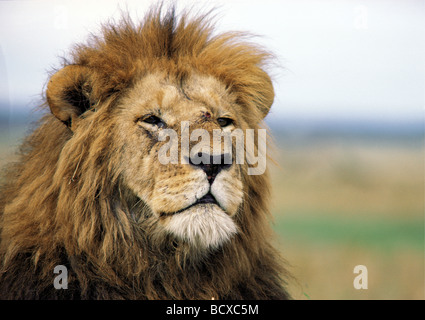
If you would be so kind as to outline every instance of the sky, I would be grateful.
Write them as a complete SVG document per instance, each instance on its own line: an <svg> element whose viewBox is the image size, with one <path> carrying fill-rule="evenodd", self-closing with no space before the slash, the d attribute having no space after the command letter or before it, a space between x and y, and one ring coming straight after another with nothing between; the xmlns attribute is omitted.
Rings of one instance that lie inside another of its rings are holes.
<svg viewBox="0 0 425 320"><path fill-rule="evenodd" d="M277 58L276 65L270 70L276 91L276 99L269 117L279 119L349 119L388 121L414 121L423 119L425 102L425 1L421 0L259 0L215 0L211 1L176 0L178 11L194 4L195 9L204 12L216 6L216 32L233 30L246 31L259 36L252 39L274 53ZM61 59L75 43L85 42L90 33L98 34L101 23L111 18L119 18L120 9L128 9L135 20L140 19L153 1L140 0L117 1L107 0L33 1L0 1L0 103L2 108L10 113L29 109L40 103L41 93L48 79L48 72L60 66Z"/></svg>

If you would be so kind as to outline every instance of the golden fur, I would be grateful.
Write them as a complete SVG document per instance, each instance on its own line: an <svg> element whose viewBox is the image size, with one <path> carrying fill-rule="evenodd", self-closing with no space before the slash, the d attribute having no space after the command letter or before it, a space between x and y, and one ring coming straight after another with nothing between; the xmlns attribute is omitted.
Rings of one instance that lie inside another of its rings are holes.
<svg viewBox="0 0 425 320"><path fill-rule="evenodd" d="M180 122L189 121L192 129L219 130L216 119L225 116L234 120L229 129L259 129L263 118L268 112L274 97L271 80L263 68L271 55L251 44L242 41L243 34L233 33L215 36L206 15L190 20L184 15L177 21L173 8L163 14L161 9L153 9L139 26L126 17L118 24L104 25L102 37L94 37L85 45L76 46L69 61L50 78L46 94L47 107L51 110L41 120L39 126L26 140L21 149L19 162L9 167L0 191L1 241L0 298L51 299L288 299L283 280L285 273L278 254L271 244L271 232L268 219L269 175L247 175L247 164L234 165L218 174L211 190L222 208L213 204L200 205L184 210L188 221L172 219L185 216L177 212L191 205L209 184L203 171L186 164L163 165L158 162L158 151L163 142L158 141L159 127L143 120L153 114L163 119L167 126L181 134ZM54 269L59 264L68 268L69 284L66 290L53 288Z"/></svg>

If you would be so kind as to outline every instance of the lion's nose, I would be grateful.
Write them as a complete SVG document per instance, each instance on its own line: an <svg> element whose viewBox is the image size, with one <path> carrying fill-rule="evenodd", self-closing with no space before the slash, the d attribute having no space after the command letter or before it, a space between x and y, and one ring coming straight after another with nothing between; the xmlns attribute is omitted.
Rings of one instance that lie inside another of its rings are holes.
<svg viewBox="0 0 425 320"><path fill-rule="evenodd" d="M232 165L232 159L231 154L227 153L218 155L212 155L205 153L199 152L188 159L190 164L203 170L207 175L208 181L212 184L215 178L221 170L228 168Z"/></svg>

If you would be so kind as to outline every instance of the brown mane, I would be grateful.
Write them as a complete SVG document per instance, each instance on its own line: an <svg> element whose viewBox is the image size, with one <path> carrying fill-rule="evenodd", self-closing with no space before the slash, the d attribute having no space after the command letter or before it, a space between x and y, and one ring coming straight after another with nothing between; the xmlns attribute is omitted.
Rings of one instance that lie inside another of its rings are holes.
<svg viewBox="0 0 425 320"><path fill-rule="evenodd" d="M183 245L178 246L170 239L161 238L155 234L152 220L144 215L149 209L142 205L137 197L126 189L114 164L118 159L112 135L102 123L108 122L109 116L120 97L132 86L135 79L155 70L164 70L178 78L184 76L189 66L219 79L236 95L238 105L243 107L243 117L252 128L256 128L272 103L274 95L270 79L262 68L270 57L267 52L241 40L244 36L235 32L213 37L211 25L206 15L189 21L185 14L178 21L172 8L163 16L159 8L151 11L140 25L134 25L128 17L117 24L104 25L101 37L93 37L88 44L76 46L72 52L72 58L63 65L83 66L93 72L88 80L93 86L85 98L86 109L101 110L98 117L89 124L81 124L81 134L73 136L72 131L54 115L48 112L42 118L38 127L26 140L22 146L18 162L9 166L0 189L0 299L212 299L288 299L283 278L286 274L278 253L271 244L268 207L270 182L267 174L245 177L244 183L248 185L247 196L236 219L241 231L233 240L218 250L202 255ZM53 287L54 269L58 265L67 266L70 284L67 290L58 290ZM54 92L48 100L51 108L62 95L72 96L75 91L84 92L81 87L74 91ZM131 216L131 210L143 212L136 222ZM77 86L84 82L76 79Z"/></svg>

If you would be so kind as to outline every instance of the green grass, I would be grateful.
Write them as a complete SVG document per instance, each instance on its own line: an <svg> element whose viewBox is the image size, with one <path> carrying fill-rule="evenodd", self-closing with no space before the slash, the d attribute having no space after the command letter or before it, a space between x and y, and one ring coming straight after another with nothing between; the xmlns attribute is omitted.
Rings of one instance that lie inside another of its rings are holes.
<svg viewBox="0 0 425 320"><path fill-rule="evenodd" d="M390 219L380 220L375 218L371 219L366 218L340 217L321 215L312 216L311 214L300 214L299 217L292 215L285 217L276 218L274 225L275 231L286 241L290 241L317 244L328 244L355 245L365 247L372 249L392 250L400 247L407 247L417 250L424 251L424 220L419 218L403 220L399 219Z"/></svg>

